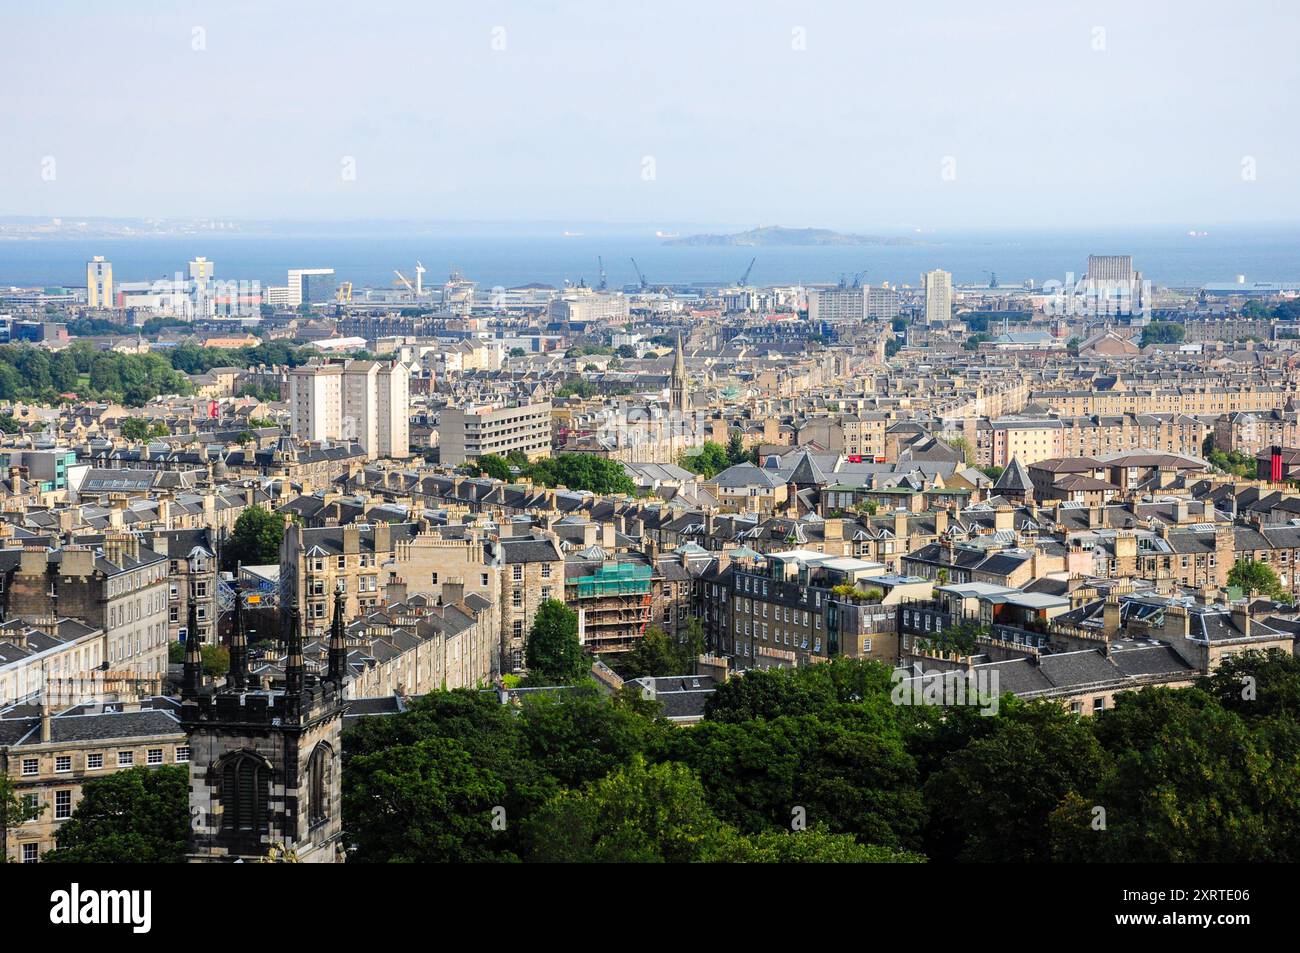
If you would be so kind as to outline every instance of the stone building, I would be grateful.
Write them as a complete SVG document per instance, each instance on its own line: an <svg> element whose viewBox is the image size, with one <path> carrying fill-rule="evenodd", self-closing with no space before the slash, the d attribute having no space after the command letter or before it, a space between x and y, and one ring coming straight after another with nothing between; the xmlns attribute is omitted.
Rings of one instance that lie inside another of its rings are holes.
<svg viewBox="0 0 1300 953"><path fill-rule="evenodd" d="M167 562L162 556L142 546L138 537L129 533L108 533L100 545L70 545L54 551L44 546L28 546L18 550L0 552L0 582L5 618L21 617L39 625L46 620L70 618L105 632L105 652L101 663L105 670L126 678L151 676L167 672Z"/></svg>
<svg viewBox="0 0 1300 953"><path fill-rule="evenodd" d="M180 718L190 739L191 862L256 861L278 845L302 862L341 862L341 731L346 704L344 694L347 651L343 636L343 600L340 593L336 599L326 669L318 674L309 673L305 662L302 621L296 608L283 612L286 653L283 682L267 690L250 686L247 649L241 623L242 609L237 602L230 647L231 668L224 688L210 695L201 689L202 660L197 642L187 642Z"/></svg>

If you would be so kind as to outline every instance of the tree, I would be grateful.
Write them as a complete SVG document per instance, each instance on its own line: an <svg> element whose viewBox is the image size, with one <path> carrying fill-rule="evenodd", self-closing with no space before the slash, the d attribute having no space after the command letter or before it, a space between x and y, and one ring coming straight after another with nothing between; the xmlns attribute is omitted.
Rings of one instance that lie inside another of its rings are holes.
<svg viewBox="0 0 1300 953"><path fill-rule="evenodd" d="M638 755L631 763L580 791L565 791L548 802L535 816L526 821L529 859L541 862L690 862L702 859L722 832L722 826L710 810L700 781L686 765L667 763L649 765Z"/></svg>
<svg viewBox="0 0 1300 953"><path fill-rule="evenodd" d="M1266 564L1244 558L1238 560L1228 574L1227 581L1230 586L1236 586L1247 592L1257 591L1276 601L1290 601L1290 594L1283 588L1275 571Z"/></svg>
<svg viewBox="0 0 1300 953"><path fill-rule="evenodd" d="M560 600L548 599L540 604L528 637L526 658L530 679L539 678L550 684L564 684L581 679L589 669L578 638L578 616Z"/></svg>
<svg viewBox="0 0 1300 953"><path fill-rule="evenodd" d="M958 436L945 441L952 449L961 453L963 461L966 465L972 465L975 461L976 457L974 449L966 438Z"/></svg>
<svg viewBox="0 0 1300 953"><path fill-rule="evenodd" d="M354 859L361 862L470 863L497 860L508 843L508 828L493 824L494 807L508 804L506 783L499 774L451 737L429 737L415 742L349 758L344 775L343 815Z"/></svg>
<svg viewBox="0 0 1300 953"><path fill-rule="evenodd" d="M874 845L862 845L852 835L831 833L823 825L801 831L768 831L746 836L729 827L710 845L705 861L719 863L923 863L927 860L923 855Z"/></svg>
<svg viewBox="0 0 1300 953"><path fill-rule="evenodd" d="M8 862L8 840L10 831L19 829L23 823L38 818L46 806L33 800L29 801L18 793L12 777L6 773L0 775L0 863Z"/></svg>
<svg viewBox="0 0 1300 953"><path fill-rule="evenodd" d="M1185 327L1181 324L1170 322L1154 321L1144 326L1141 338L1141 346L1146 347L1153 344L1174 344L1181 343L1185 336Z"/></svg>
<svg viewBox="0 0 1300 953"><path fill-rule="evenodd" d="M739 430L733 430L730 435L728 442L726 451L729 464L734 466L745 462L747 458L747 454L743 442L742 436Z"/></svg>
<svg viewBox="0 0 1300 953"><path fill-rule="evenodd" d="M545 486L553 487L562 485L571 489L584 490L603 495L612 494L635 495L636 486L618 461L583 453L565 453L557 456L539 460L529 468L528 476L535 482Z"/></svg>
<svg viewBox="0 0 1300 953"><path fill-rule="evenodd" d="M630 679L646 676L662 677L667 676L693 674L698 657L704 651L704 637L702 625L698 619L692 619L686 632L681 639L674 638L657 625L647 626L644 635L631 650L623 654L614 665L622 677Z"/></svg>
<svg viewBox="0 0 1300 953"><path fill-rule="evenodd" d="M1048 833L1050 816L1067 794L1087 789L1106 761L1089 725L1052 702L1010 705L993 722L990 734L949 755L942 770L930 778L924 790L930 814L926 837L926 852L931 858L980 862L1030 862L1051 860Z"/></svg>
<svg viewBox="0 0 1300 953"><path fill-rule="evenodd" d="M246 508L236 521L233 533L222 551L222 563L227 570L234 570L237 565L265 565L278 563L285 528L283 518L258 505Z"/></svg>
<svg viewBox="0 0 1300 953"><path fill-rule="evenodd" d="M510 482L513 478L510 465L507 461L498 455L492 454L487 454L480 457L475 461L466 464L467 469L474 469L475 475L484 474L491 478L505 482Z"/></svg>
<svg viewBox="0 0 1300 953"><path fill-rule="evenodd" d="M686 469L703 476L708 480L731 465L727 449L714 441L706 440L700 448L693 452L684 452L679 459L679 465Z"/></svg>
<svg viewBox="0 0 1300 953"><path fill-rule="evenodd" d="M81 801L57 834L57 848L42 856L43 862L86 863L178 863L184 861L189 838L189 772L185 766L168 765L157 767L139 766L83 782Z"/></svg>
<svg viewBox="0 0 1300 953"><path fill-rule="evenodd" d="M1054 859L1066 861L1115 861L1155 863L1285 862L1300 859L1300 728L1292 718L1265 717L1254 727L1199 689L1150 688L1118 696L1114 710L1095 720L1093 731L1109 759L1090 785L1064 800L1051 817L1050 836ZM1097 807L1104 809L1104 825L1099 825Z"/></svg>
<svg viewBox="0 0 1300 953"><path fill-rule="evenodd" d="M229 649L223 645L205 644L201 646L202 665L204 673L212 677L224 677L230 669Z"/></svg>

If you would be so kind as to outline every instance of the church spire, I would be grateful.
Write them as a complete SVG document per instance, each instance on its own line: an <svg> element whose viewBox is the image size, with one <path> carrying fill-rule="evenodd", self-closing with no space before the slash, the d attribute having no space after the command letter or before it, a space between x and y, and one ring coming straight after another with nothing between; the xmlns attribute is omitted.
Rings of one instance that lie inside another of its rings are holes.
<svg viewBox="0 0 1300 953"><path fill-rule="evenodd" d="M346 667L347 651L344 632L345 597L343 592L340 590L335 592L335 602L328 651L328 678L342 687Z"/></svg>
<svg viewBox="0 0 1300 953"><path fill-rule="evenodd" d="M197 622L196 602L191 598L188 605L185 651L183 666L182 698L197 698L201 687L202 669L202 657Z"/></svg>
<svg viewBox="0 0 1300 953"><path fill-rule="evenodd" d="M229 648L230 660L229 685L236 691L243 691L247 689L248 661L247 641L243 623L243 596L236 591L232 629Z"/></svg>
<svg viewBox="0 0 1300 953"><path fill-rule="evenodd" d="M304 692L305 682L305 667L299 611L296 607L291 607L286 615L283 635L286 646L285 669L286 694L292 697L300 696Z"/></svg>
<svg viewBox="0 0 1300 953"><path fill-rule="evenodd" d="M674 362L671 377L671 408L676 411L685 412L686 408L686 372L681 336L679 332L676 337Z"/></svg>

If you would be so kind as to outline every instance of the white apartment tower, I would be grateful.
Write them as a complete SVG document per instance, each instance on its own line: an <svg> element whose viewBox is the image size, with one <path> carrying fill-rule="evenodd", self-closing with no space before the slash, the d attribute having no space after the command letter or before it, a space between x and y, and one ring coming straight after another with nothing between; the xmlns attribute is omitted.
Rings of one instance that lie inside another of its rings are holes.
<svg viewBox="0 0 1300 953"><path fill-rule="evenodd" d="M921 281L925 296L925 320L927 325L946 323L951 320L953 295L951 274L938 268L922 274Z"/></svg>
<svg viewBox="0 0 1300 953"><path fill-rule="evenodd" d="M290 399L293 433L305 440L354 442L362 446L371 460L383 457L402 458L409 456L409 371L401 362L349 361L295 368L290 374Z"/></svg>

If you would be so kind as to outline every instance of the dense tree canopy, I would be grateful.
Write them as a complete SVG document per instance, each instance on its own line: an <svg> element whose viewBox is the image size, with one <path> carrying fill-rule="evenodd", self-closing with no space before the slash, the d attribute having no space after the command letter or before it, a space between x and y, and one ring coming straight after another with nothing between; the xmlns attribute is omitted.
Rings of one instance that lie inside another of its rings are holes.
<svg viewBox="0 0 1300 953"><path fill-rule="evenodd" d="M1256 591L1277 601L1290 601L1290 595L1282 585L1276 572L1267 564L1247 559L1239 559L1228 573L1227 579L1228 585L1239 587L1247 592Z"/></svg>
<svg viewBox="0 0 1300 953"><path fill-rule="evenodd" d="M578 639L578 618L576 613L561 601L548 598L539 607L528 635L526 661L531 677L542 680L548 684L566 684L581 678L590 669Z"/></svg>
<svg viewBox="0 0 1300 953"><path fill-rule="evenodd" d="M278 562L285 529L284 517L273 513L261 506L249 506L237 519L232 533L221 554L223 567L231 571L238 565L270 565Z"/></svg>
<svg viewBox="0 0 1300 953"><path fill-rule="evenodd" d="M69 819L58 829L57 848L41 857L43 862L88 863L158 863L183 862L187 848L189 831L188 770L185 766L166 765L157 767L139 766L83 782L81 799Z"/></svg>
<svg viewBox="0 0 1300 953"><path fill-rule="evenodd" d="M727 448L711 440L706 440L698 450L685 452L679 457L679 465L688 470L709 479L736 462L731 459Z"/></svg>

